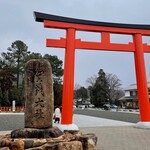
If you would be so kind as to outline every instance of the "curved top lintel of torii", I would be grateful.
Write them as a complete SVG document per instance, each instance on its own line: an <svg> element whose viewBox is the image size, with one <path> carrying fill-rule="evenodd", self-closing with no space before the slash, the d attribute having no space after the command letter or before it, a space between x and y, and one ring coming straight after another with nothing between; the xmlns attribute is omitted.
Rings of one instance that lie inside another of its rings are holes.
<svg viewBox="0 0 150 150"><path fill-rule="evenodd" d="M112 27L123 28L138 29L150 30L150 25L140 24L129 24L117 23L105 22L95 21L87 20L72 18L60 16L48 14L38 12L34 12L34 15L35 21L40 22L44 22L44 20L56 21L61 22L72 23L85 25L100 26Z"/></svg>

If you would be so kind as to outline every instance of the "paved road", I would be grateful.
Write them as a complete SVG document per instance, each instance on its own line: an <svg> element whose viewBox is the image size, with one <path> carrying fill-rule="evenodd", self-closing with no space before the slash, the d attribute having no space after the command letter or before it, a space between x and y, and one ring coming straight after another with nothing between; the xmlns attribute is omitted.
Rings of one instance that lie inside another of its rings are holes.
<svg viewBox="0 0 150 150"><path fill-rule="evenodd" d="M0 131L15 130L15 129L24 128L24 115L23 113L19 114L17 113L11 114L7 113L9 114L0 114Z"/></svg>
<svg viewBox="0 0 150 150"><path fill-rule="evenodd" d="M130 113L124 112L118 112L110 111L96 110L80 109L76 109L74 110L75 114L79 114L91 116L103 118L117 120L126 122L135 123L139 122L140 120L139 114Z"/></svg>
<svg viewBox="0 0 150 150"><path fill-rule="evenodd" d="M84 133L95 133L98 138L98 141L97 146L98 150L150 150L150 130L146 129L142 129L136 128L132 126L113 126L107 127L109 126L105 127L84 128L80 128L80 131Z"/></svg>
<svg viewBox="0 0 150 150"><path fill-rule="evenodd" d="M137 114L128 113L116 112L107 111L93 110L87 110L89 109L80 110L82 109L78 110L76 108L75 113L76 114L80 114L89 116L93 116L101 118L111 119L116 120L127 122L136 123L139 121L139 115ZM24 115L23 113L5 114L1 114L0 112L0 131L12 130L22 128L24 128Z"/></svg>

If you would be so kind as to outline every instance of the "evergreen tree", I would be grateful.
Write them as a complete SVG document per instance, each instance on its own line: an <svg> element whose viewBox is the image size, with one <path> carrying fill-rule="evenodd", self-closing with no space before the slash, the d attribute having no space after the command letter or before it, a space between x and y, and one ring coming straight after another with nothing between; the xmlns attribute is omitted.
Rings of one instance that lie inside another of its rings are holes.
<svg viewBox="0 0 150 150"><path fill-rule="evenodd" d="M43 58L48 60L50 62L52 69L53 76L54 80L56 80L60 82L63 80L61 79L63 75L63 71L62 67L63 65L63 61L58 59L58 57L57 56L53 56L48 54L45 54L43 57Z"/></svg>
<svg viewBox="0 0 150 150"><path fill-rule="evenodd" d="M35 53L33 52L29 54L26 58L25 62L27 62L32 59L42 59L43 58L41 54L39 53Z"/></svg>
<svg viewBox="0 0 150 150"><path fill-rule="evenodd" d="M17 89L19 89L20 74L21 75L22 75L24 70L23 71L24 67L24 64L26 60L26 59L30 52L29 53L27 45L23 42L19 40L18 40L14 42L13 42L10 48L9 46L7 50L9 51L6 53L2 53L2 57L4 58L6 62L9 66L13 67L14 74L16 74L17 80Z"/></svg>
<svg viewBox="0 0 150 150"><path fill-rule="evenodd" d="M101 106L109 101L109 98L107 94L107 90L109 89L107 81L105 71L104 73L103 69L100 69L98 73L98 77L93 87L90 87L91 91L91 98L93 103L96 107L100 107Z"/></svg>
<svg viewBox="0 0 150 150"><path fill-rule="evenodd" d="M9 100L9 95L11 91L11 90L13 87L13 83L16 79L14 75L11 73L11 69L7 66L4 66L4 67L0 69L0 83L1 99L0 104L3 105L10 105L11 103L10 98Z"/></svg>
<svg viewBox="0 0 150 150"><path fill-rule="evenodd" d="M62 85L59 81L55 80L54 81L53 85L54 91L54 106L61 106L62 104Z"/></svg>
<svg viewBox="0 0 150 150"><path fill-rule="evenodd" d="M32 59L46 59L50 62L52 69L53 76L54 82L54 94L55 104L57 105L61 105L62 93L62 81L63 71L62 67L63 65L63 61L58 59L58 57L47 54L46 53L43 57L40 53L31 53L31 55L29 50L28 52L28 48L27 45L23 42L19 40L18 40L14 42L10 45L12 46L7 49L7 52L4 52L0 55L3 57L0 57L0 67L1 69L5 66L9 66L10 70L9 74L17 76L16 77L16 81L15 79L16 84L12 84L15 86L12 86L11 91L6 95L4 90L6 90L8 85L8 83L4 82L4 77L6 78L7 76L2 75L4 72L4 70L1 70L0 86L1 86L0 96L4 98L4 101L6 101L6 98L5 98L7 95L7 99L14 100L16 100L16 105L23 105L23 84L24 70L24 66L26 62ZM11 84L10 80L6 79L8 81L10 85L9 85L11 88ZM20 78L21 80L23 82L20 82Z"/></svg>
<svg viewBox="0 0 150 150"><path fill-rule="evenodd" d="M54 93L54 105L56 106L60 106L62 103L62 81L63 71L62 67L63 65L63 61L59 59L58 58L57 56L53 56L48 54L45 54L43 57L43 59L47 59L50 62L52 69L54 84L53 83Z"/></svg>
<svg viewBox="0 0 150 150"><path fill-rule="evenodd" d="M78 88L80 89L75 89L74 96L75 99L80 99L84 100L88 98L88 92L86 88L82 86L83 87Z"/></svg>

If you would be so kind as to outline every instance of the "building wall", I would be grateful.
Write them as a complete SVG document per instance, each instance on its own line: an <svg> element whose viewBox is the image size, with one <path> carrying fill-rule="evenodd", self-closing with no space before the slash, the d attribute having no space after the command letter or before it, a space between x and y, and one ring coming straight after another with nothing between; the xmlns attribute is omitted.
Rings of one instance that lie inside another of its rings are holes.
<svg viewBox="0 0 150 150"><path fill-rule="evenodd" d="M125 91L125 96L127 96L125 97L130 96L130 91Z"/></svg>

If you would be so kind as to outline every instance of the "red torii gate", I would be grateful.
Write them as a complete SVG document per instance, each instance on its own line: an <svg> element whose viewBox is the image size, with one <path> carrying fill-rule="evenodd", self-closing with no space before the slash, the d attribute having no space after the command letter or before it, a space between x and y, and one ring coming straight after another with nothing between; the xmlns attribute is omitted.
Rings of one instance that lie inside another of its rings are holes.
<svg viewBox="0 0 150 150"><path fill-rule="evenodd" d="M57 47L66 49L65 53L64 72L63 90L62 107L62 124L67 125L72 124L73 112L73 104L74 82L74 73L75 53L75 49L80 49L101 50L114 51L129 52L133 52L135 61L136 78L138 91L139 104L140 112L140 118L141 122L150 122L150 106L148 92L146 73L144 57L144 52L150 53L150 46L142 43L142 36L150 36L150 25L145 25L123 24L111 23L91 21L71 18L63 17L35 12L34 13L36 21L44 23L44 27L51 28L66 29L66 38L54 39L46 39L46 47ZM101 42L93 42L81 41L80 39L76 39L76 31L88 31L101 33ZM113 43L110 42L110 34L119 34L132 35L133 39L132 43L125 44Z"/></svg>

